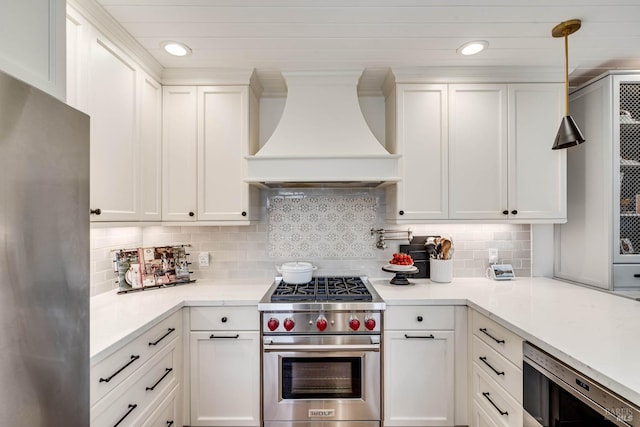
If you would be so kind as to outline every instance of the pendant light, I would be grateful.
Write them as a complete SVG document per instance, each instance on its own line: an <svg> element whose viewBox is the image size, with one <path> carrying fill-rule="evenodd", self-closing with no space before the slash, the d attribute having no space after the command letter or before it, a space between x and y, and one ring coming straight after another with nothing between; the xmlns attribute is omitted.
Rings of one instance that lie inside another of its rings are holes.
<svg viewBox="0 0 640 427"><path fill-rule="evenodd" d="M585 142L584 138L573 118L569 114L569 89L568 66L568 36L579 30L582 22L578 19L573 19L561 23L554 27L552 31L552 36L556 38L564 37L565 55L565 115L562 119L559 129L552 148L553 150L569 148Z"/></svg>

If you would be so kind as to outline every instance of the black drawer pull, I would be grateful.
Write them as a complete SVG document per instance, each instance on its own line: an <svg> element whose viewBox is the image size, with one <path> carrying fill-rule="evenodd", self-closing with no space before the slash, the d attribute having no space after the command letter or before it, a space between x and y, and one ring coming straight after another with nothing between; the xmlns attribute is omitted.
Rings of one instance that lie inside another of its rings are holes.
<svg viewBox="0 0 640 427"><path fill-rule="evenodd" d="M168 332L166 333L157 340L154 342L149 342L148 345L150 346L154 346L161 342L161 341L173 332L175 331L175 328L168 328Z"/></svg>
<svg viewBox="0 0 640 427"><path fill-rule="evenodd" d="M488 333L486 328L480 328L479 331L483 333L492 339L497 343L500 344L504 344L505 342L505 340L500 340L494 337L490 334Z"/></svg>
<svg viewBox="0 0 640 427"><path fill-rule="evenodd" d="M209 338L212 339L235 339L239 338L239 335L237 334L234 336L216 336L215 334L211 334Z"/></svg>
<svg viewBox="0 0 640 427"><path fill-rule="evenodd" d="M167 426L167 427L171 427L174 423L174 421L170 420L172 421L168 421L166 422Z"/></svg>
<svg viewBox="0 0 640 427"><path fill-rule="evenodd" d="M160 383L173 369L171 368L166 368L165 371L164 375L152 386L150 387L146 387L146 391L153 391Z"/></svg>
<svg viewBox="0 0 640 427"><path fill-rule="evenodd" d="M492 365L487 362L486 357L482 356L478 358L486 365L497 375L505 375L505 372L503 371L501 372L496 370Z"/></svg>
<svg viewBox="0 0 640 427"><path fill-rule="evenodd" d="M105 382L109 383L108 382L110 381L117 375L125 369L134 362L140 358L140 356L138 355L132 355L130 361L110 376L106 378L100 378L99 381L100 383Z"/></svg>
<svg viewBox="0 0 640 427"><path fill-rule="evenodd" d="M122 423L130 414L132 411L136 409L138 405L136 404L129 404L127 413L113 426L116 427Z"/></svg>
<svg viewBox="0 0 640 427"><path fill-rule="evenodd" d="M632 277L636 278L640 278L640 274L634 274L634 276Z"/></svg>
<svg viewBox="0 0 640 427"><path fill-rule="evenodd" d="M489 392L483 392L482 394L491 404L500 414L501 416L505 415L509 415L507 411L503 411L491 400Z"/></svg>
<svg viewBox="0 0 640 427"><path fill-rule="evenodd" d="M435 339L434 335L422 336L411 336L406 334L404 335L406 339Z"/></svg>

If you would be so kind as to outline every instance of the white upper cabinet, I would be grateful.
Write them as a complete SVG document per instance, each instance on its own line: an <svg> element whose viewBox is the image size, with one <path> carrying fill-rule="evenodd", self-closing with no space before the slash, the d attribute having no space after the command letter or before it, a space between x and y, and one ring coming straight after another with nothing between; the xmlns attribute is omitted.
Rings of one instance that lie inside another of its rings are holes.
<svg viewBox="0 0 640 427"><path fill-rule="evenodd" d="M245 156L249 154L249 147L257 136L253 126L257 121L257 99L249 85L231 85L227 86L164 86L163 134L164 146L163 221L202 221L241 225L257 219L259 214L259 190L245 183L246 162Z"/></svg>
<svg viewBox="0 0 640 427"><path fill-rule="evenodd" d="M150 76L124 51L98 30L77 11L70 7L67 12L68 50L68 104L90 115L91 172L90 181L91 222L123 222L158 221L161 217L161 123L162 93L160 84Z"/></svg>
<svg viewBox="0 0 640 427"><path fill-rule="evenodd" d="M450 143L449 148L450 218L469 220L508 220L512 222L566 222L566 154L564 150L552 151L551 147L561 117L562 89L561 84L487 84L483 85L451 85L449 93L449 127Z"/></svg>
<svg viewBox="0 0 640 427"><path fill-rule="evenodd" d="M66 97L65 86L66 82L65 71L65 20L66 0L3 0L0 10L0 70L12 75L64 101Z"/></svg>
<svg viewBox="0 0 640 427"><path fill-rule="evenodd" d="M508 209L507 194L507 86L497 84L450 85L449 93L449 140L450 218L455 219L504 219L508 216L502 212Z"/></svg>
<svg viewBox="0 0 640 427"><path fill-rule="evenodd" d="M163 221L195 221L197 209L196 194L197 168L197 126L196 107L197 101L196 88L192 86L164 86L163 91L163 202L162 217Z"/></svg>
<svg viewBox="0 0 640 427"><path fill-rule="evenodd" d="M387 145L393 153L402 153L400 168L403 179L398 184L387 186L387 219L399 221L403 220L410 221L448 218L448 178L447 85L411 84L398 84L386 100L387 108Z"/></svg>
<svg viewBox="0 0 640 427"><path fill-rule="evenodd" d="M135 68L110 42L100 35L96 35L90 41L87 113L91 116L90 137L91 144L90 169L90 205L93 212L92 219L100 221L138 221L137 202L138 161L139 147L136 126L137 94L138 90Z"/></svg>
<svg viewBox="0 0 640 427"><path fill-rule="evenodd" d="M244 182L246 163L245 156L249 155L249 133L250 129L249 116L249 104L257 103L249 86L209 86L198 87L198 220L221 221L240 221L258 218L249 218L250 211L257 215L257 209L250 209L250 192L258 191Z"/></svg>
<svg viewBox="0 0 640 427"><path fill-rule="evenodd" d="M563 112L563 86L558 84L516 84L508 87L509 124L509 160L508 211L511 219L521 221L551 220L548 222L565 222L567 217L566 208L566 150L551 150Z"/></svg>

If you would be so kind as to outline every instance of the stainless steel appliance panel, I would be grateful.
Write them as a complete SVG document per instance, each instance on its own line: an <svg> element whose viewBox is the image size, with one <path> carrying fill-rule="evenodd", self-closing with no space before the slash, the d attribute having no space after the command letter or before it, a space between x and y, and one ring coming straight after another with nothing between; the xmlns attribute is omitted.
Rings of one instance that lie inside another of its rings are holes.
<svg viewBox="0 0 640 427"><path fill-rule="evenodd" d="M89 426L89 118L41 91L0 72L0 329L0 412L3 426Z"/></svg>
<svg viewBox="0 0 640 427"><path fill-rule="evenodd" d="M524 413L523 426L528 427L545 427L570 425L595 427L602 426L640 427L640 409L636 406L550 355L526 342L523 347L523 401Z"/></svg>
<svg viewBox="0 0 640 427"><path fill-rule="evenodd" d="M363 336L335 337L335 342L331 342L332 337L265 337L263 349L263 420L268 421L302 421L306 422L367 421L379 421L381 417L381 384L379 336ZM306 362L326 366L320 379L324 381L329 378L328 373L332 371L331 364L341 365L334 371L343 372L351 367L351 374L343 375L331 382L318 385L318 391L311 390L306 396L292 389L292 384L314 383L313 373L315 369L290 369L297 364ZM343 386L349 391L338 390Z"/></svg>

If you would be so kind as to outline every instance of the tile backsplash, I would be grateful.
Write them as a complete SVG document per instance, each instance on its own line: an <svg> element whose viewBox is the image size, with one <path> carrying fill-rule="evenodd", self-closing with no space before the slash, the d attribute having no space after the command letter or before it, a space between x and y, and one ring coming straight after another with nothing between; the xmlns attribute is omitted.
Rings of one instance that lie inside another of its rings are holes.
<svg viewBox="0 0 640 427"><path fill-rule="evenodd" d="M452 237L454 244L454 277L483 277L488 263L488 248L498 248L500 263L512 263L517 277L531 276L531 231L529 225L503 224L439 224L393 225L384 223L384 191L377 189L320 189L286 190L263 190L261 219L258 224L247 226L162 226L91 229L91 296L117 288L113 267L111 249L173 244L190 244L193 278L238 281L253 280L270 282L277 273L276 266L286 261L301 260L310 261L319 268L316 274L363 274L373 277L392 277L389 273L382 272L381 268L404 241L387 241L388 247L383 250L375 248L376 236L371 235L370 228L401 230L412 229L414 235L446 234ZM207 267L197 267L197 252L209 251L211 264Z"/></svg>

